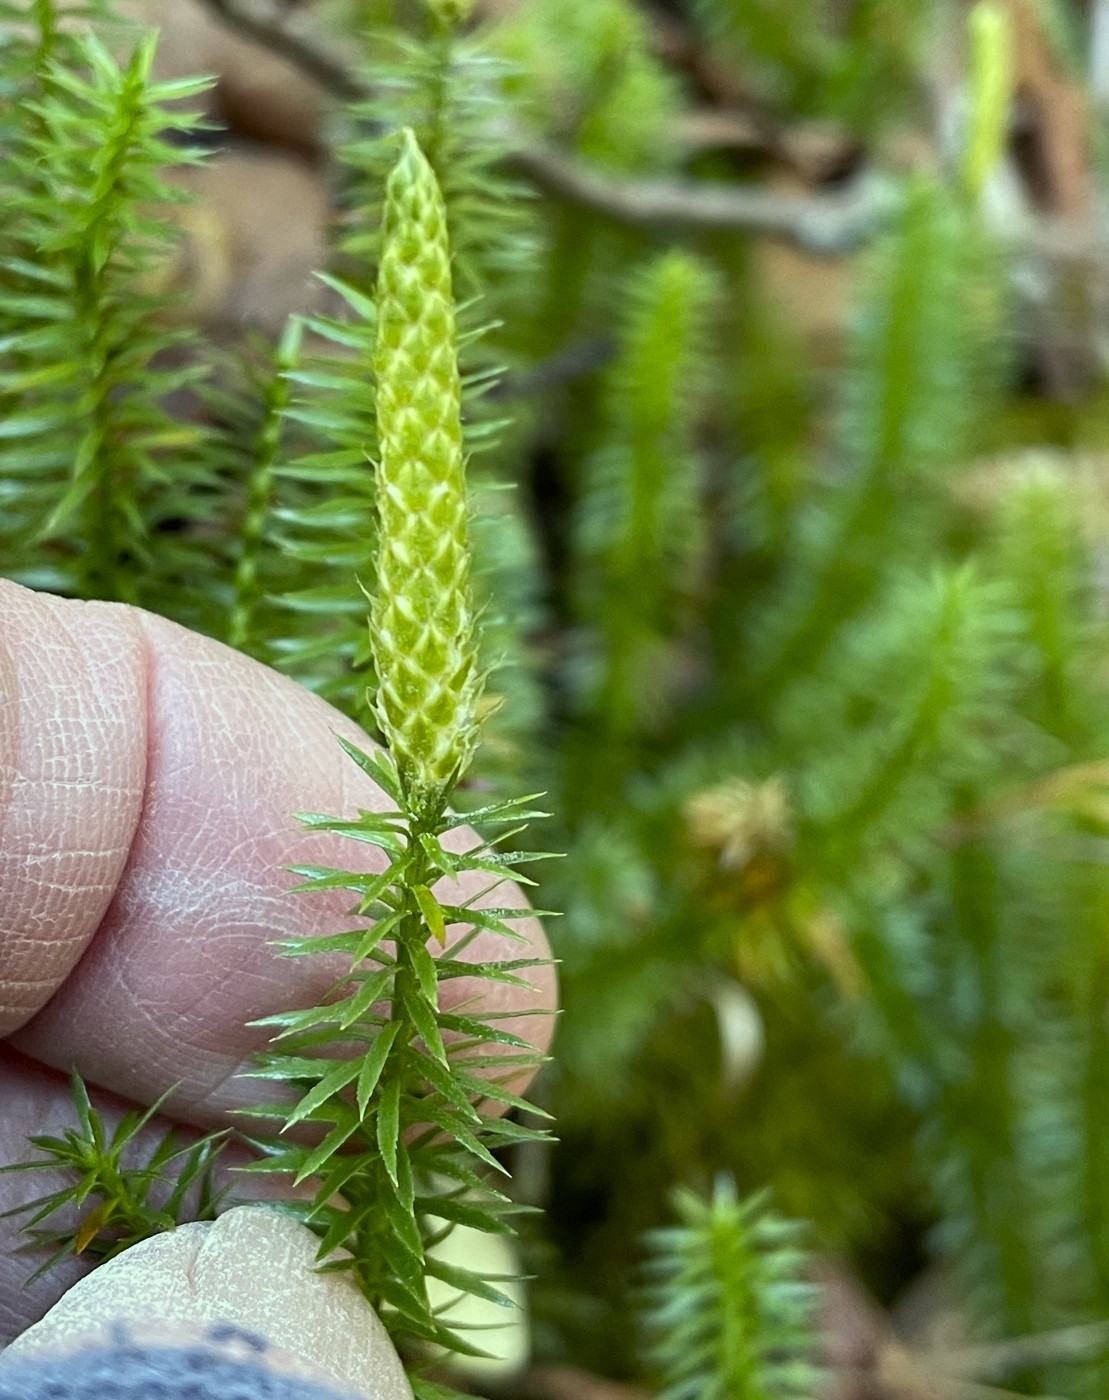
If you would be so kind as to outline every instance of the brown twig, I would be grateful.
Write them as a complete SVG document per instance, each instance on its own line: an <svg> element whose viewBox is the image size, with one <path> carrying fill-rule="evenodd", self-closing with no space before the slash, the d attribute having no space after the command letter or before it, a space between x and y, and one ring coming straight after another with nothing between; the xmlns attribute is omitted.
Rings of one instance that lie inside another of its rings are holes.
<svg viewBox="0 0 1109 1400"><path fill-rule="evenodd" d="M640 225L665 225L751 232L779 238L819 254L834 255L850 251L868 238L880 222L887 202L878 181L864 182L851 192L808 196L784 195L753 186L671 179L621 179L546 145L522 142L510 160L545 191L622 222ZM340 57L298 30L267 0L204 0L205 5L229 27L290 61L326 91L346 102L368 96L361 79Z"/></svg>
<svg viewBox="0 0 1109 1400"><path fill-rule="evenodd" d="M1100 1360L1109 1350L1109 1322L1097 1322L1057 1329L1049 1332L1016 1337L998 1342L957 1348L944 1359L947 1369L984 1379L995 1379L1034 1367L1069 1360Z"/></svg>
<svg viewBox="0 0 1109 1400"><path fill-rule="evenodd" d="M264 0L203 0L206 7L223 21L228 28L257 43L290 62L325 91L344 101L357 100L365 95L365 89L353 71L337 56L292 27L285 13Z"/></svg>
<svg viewBox="0 0 1109 1400"><path fill-rule="evenodd" d="M754 233L781 239L820 255L839 255L859 247L882 225L890 208L888 180L878 175L858 180L848 192L798 195L781 194L763 187L672 178L643 179L615 177L546 145L527 145L512 154L514 164L547 192L624 223L649 226L664 225Z"/></svg>
<svg viewBox="0 0 1109 1400"><path fill-rule="evenodd" d="M891 181L880 173L862 174L844 191L789 195L754 185L669 178L630 178L617 176L548 145L521 138L510 159L520 171L552 196L586 207L624 224L746 232L780 240L821 256L839 256L857 249L882 228L890 209ZM370 95L358 75L335 53L295 28L270 0L202 0L227 26L284 57L325 90L345 102ZM1025 228L1003 234L1013 251L1058 266L1099 263L1105 260L1105 239L1093 223L1040 218Z"/></svg>

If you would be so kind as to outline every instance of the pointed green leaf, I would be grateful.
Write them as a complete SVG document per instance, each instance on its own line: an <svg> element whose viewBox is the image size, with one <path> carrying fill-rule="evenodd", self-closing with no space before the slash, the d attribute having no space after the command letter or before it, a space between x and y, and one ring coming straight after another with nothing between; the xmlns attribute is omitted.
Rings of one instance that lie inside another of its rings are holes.
<svg viewBox="0 0 1109 1400"><path fill-rule="evenodd" d="M432 1255L427 1255L426 1264L427 1273L463 1293L475 1296L501 1307L509 1309L517 1309L519 1305L481 1276L470 1270L453 1265Z"/></svg>
<svg viewBox="0 0 1109 1400"><path fill-rule="evenodd" d="M497 1030L486 1021L454 1013L441 1013L439 1020L444 1030L450 1030L482 1043L494 1043L526 1050L533 1048L529 1042L509 1032Z"/></svg>
<svg viewBox="0 0 1109 1400"><path fill-rule="evenodd" d="M357 1100L360 1117L365 1120L371 1099L401 1027L399 1022L392 1022L378 1034L368 1052L363 1056L359 1072L357 1091Z"/></svg>
<svg viewBox="0 0 1109 1400"><path fill-rule="evenodd" d="M305 1095L289 1113L282 1131L286 1131L324 1108L334 1096L357 1078L360 1066L356 1059L338 1065L321 1079L309 1093Z"/></svg>
<svg viewBox="0 0 1109 1400"><path fill-rule="evenodd" d="M428 1052L445 1065L447 1062L447 1054L434 1008L425 999L420 989L407 980L401 991L402 1006L427 1048Z"/></svg>
<svg viewBox="0 0 1109 1400"><path fill-rule="evenodd" d="M445 946L446 938L446 925L444 917L444 911L429 888L423 885L416 885L413 891L420 909L423 914L431 933L441 946Z"/></svg>
<svg viewBox="0 0 1109 1400"><path fill-rule="evenodd" d="M344 1004L344 1008L339 1024L340 1030L347 1030L358 1021L387 995L397 971L394 967L387 967L376 974L365 977L358 989Z"/></svg>
<svg viewBox="0 0 1109 1400"><path fill-rule="evenodd" d="M377 1142L383 1163L392 1182L398 1185L397 1156L400 1128L401 1085L399 1079L393 1078L384 1086L379 1102L376 1127Z"/></svg>
<svg viewBox="0 0 1109 1400"><path fill-rule="evenodd" d="M315 1175L345 1144L358 1128L358 1120L352 1115L347 1122L337 1124L318 1146L309 1153L300 1166L294 1181L294 1185L299 1185L307 1179Z"/></svg>
<svg viewBox="0 0 1109 1400"><path fill-rule="evenodd" d="M384 756L380 757L372 756L340 736L338 742L351 759L389 796L399 808L402 803L402 797L396 772L390 759Z"/></svg>

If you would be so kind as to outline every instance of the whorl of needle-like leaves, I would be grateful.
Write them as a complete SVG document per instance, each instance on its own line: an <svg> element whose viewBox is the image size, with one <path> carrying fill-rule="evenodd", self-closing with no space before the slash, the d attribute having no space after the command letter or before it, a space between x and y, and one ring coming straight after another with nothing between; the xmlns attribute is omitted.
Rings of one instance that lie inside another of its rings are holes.
<svg viewBox="0 0 1109 1400"><path fill-rule="evenodd" d="M370 615L371 642L378 678L375 712L414 807L434 810L471 757L477 738L477 708L482 689L470 578L469 507L465 482L459 379L449 249L444 205L438 184L411 131L405 131L401 156L388 181L378 295L378 328L375 360L379 434L376 581Z"/></svg>
<svg viewBox="0 0 1109 1400"><path fill-rule="evenodd" d="M145 1110L130 1109L110 1127L91 1101L85 1082L73 1071L71 1085L77 1124L58 1135L35 1135L28 1139L38 1156L0 1167L0 1173L47 1174L48 1192L5 1213L0 1219L18 1219L23 1242L18 1251L35 1257L39 1264L28 1280L28 1286L57 1266L79 1257L87 1263L104 1263L146 1239L174 1229L185 1221L214 1221L230 1189L216 1187L216 1166L229 1138L227 1132L213 1133L189 1143L175 1126L156 1139L152 1128L172 1089Z"/></svg>

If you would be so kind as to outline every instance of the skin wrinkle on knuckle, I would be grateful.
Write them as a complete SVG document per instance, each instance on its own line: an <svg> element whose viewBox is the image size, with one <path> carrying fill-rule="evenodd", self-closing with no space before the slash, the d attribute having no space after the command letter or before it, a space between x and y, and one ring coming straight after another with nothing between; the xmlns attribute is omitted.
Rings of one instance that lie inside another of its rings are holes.
<svg viewBox="0 0 1109 1400"><path fill-rule="evenodd" d="M141 808L145 743L141 637L128 611L112 605L61 603L0 582L0 616L4 638L0 653L0 883L5 895L0 921L0 1035L10 1034L37 1012L72 970L93 937L122 874Z"/></svg>

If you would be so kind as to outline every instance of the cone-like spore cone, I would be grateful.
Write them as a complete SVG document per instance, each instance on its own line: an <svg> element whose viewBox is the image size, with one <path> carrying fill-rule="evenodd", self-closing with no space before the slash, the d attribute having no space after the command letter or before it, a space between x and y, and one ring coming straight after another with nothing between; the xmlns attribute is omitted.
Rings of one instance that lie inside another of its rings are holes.
<svg viewBox="0 0 1109 1400"><path fill-rule="evenodd" d="M375 363L379 441L378 484L379 539L370 627L379 686L374 707L413 807L433 811L471 757L477 736L476 710L482 687L470 577L469 515L461 425L461 396L445 207L435 176L411 131L404 132L402 153L388 180L377 304L378 333Z"/></svg>

